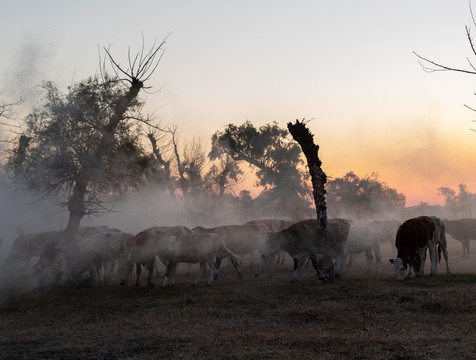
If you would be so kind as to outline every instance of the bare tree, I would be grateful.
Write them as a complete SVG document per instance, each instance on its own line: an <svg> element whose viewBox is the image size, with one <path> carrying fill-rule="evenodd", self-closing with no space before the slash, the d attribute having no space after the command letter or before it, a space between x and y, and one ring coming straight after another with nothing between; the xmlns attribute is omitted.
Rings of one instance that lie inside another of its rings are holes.
<svg viewBox="0 0 476 360"><path fill-rule="evenodd" d="M464 68L448 66L438 62L434 61L422 56L414 51L415 56L416 55L423 70L427 72L432 72L451 71L474 75L476 75L476 67L470 59L466 56L466 61L468 62L469 68ZM474 39L472 35L470 26L466 25L465 28L466 35L471 51L472 55L476 57L476 51ZM471 3L469 5L471 15L472 23L476 28L476 21L472 10ZM476 109L467 105L463 105L472 111L476 111ZM476 131L476 130L472 129L470 130Z"/></svg>
<svg viewBox="0 0 476 360"><path fill-rule="evenodd" d="M304 119L302 121L296 120L295 124L287 123L288 129L292 136L299 144L306 158L313 187L313 196L316 208L318 222L320 226L319 233L321 249L325 249L322 264L320 279L323 282L333 282L334 276L334 268L331 253L331 248L327 231L327 208L325 196L326 192L325 185L327 181L327 177L321 166L322 163L318 156L319 146L314 143L313 135L306 126Z"/></svg>

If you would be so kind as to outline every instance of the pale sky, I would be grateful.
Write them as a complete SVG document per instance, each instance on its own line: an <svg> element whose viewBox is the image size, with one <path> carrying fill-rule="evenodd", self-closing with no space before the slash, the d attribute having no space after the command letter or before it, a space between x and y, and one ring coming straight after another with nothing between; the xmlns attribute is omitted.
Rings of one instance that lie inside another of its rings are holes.
<svg viewBox="0 0 476 360"><path fill-rule="evenodd" d="M128 45L134 53L140 50L143 32L147 48L156 40L160 42L170 33L162 62L148 85L158 92L147 95L147 107L164 123L177 124L183 143L197 137L208 147L213 133L231 123L239 125L248 120L258 127L276 121L281 127L296 119L314 119L308 124L320 148L320 156L328 177L339 177L352 170L361 177L377 172L380 180L407 196L407 206L422 202L443 203L436 190L443 185L457 190L459 183L467 184L470 191L476 192L476 135L475 114L463 106L476 106L476 81L471 76L457 73L427 73L422 70L413 52L454 67L467 67L466 56L474 60L463 27L470 24L475 34L467 0L305 1L257 0L227 1L44 1L3 1L0 28L2 39L0 62L0 87L4 92L0 100L23 93L32 104L38 86L44 80L52 80L63 90L73 81L81 80L97 72L100 47L108 47L118 61L125 65Z"/></svg>

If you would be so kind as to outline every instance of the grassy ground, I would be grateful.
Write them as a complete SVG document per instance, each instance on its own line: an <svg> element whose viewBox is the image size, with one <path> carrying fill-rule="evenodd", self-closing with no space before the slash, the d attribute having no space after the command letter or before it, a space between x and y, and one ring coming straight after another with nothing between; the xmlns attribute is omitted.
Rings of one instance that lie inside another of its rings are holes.
<svg viewBox="0 0 476 360"><path fill-rule="evenodd" d="M476 257L462 258L459 245L454 243L450 250L451 275L444 274L444 266L440 264L438 277L426 276L397 283L387 258L392 255L390 247L385 248L381 274L376 276L373 262L370 274L363 275L364 255L360 256L344 278L331 285L315 285L312 269L303 269L296 284L290 282L292 266L290 262L277 266L277 273L271 279L266 276L252 277L253 269L244 264L244 278L239 280L231 267L224 267L213 287L207 287L204 278L197 287L191 287L192 279L185 276L184 272L179 273L174 288L147 287L115 286L74 289L69 288L44 290L12 297L0 306L0 359L269 359L471 359L476 357L476 339L474 335L476 324Z"/></svg>

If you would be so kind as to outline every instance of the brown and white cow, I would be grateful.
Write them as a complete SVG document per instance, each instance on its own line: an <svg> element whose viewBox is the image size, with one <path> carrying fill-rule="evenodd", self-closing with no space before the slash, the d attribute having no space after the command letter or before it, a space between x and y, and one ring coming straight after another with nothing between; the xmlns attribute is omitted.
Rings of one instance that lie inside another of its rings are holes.
<svg viewBox="0 0 476 360"><path fill-rule="evenodd" d="M424 260L422 257L428 247L430 254L431 267L430 274L437 275L437 259L435 235L436 227L435 223L429 216L421 216L419 217L410 219L401 224L397 231L395 243L397 250L397 257L389 260L393 265L398 280L403 280L407 277L412 277L412 267L418 276L423 275L424 271Z"/></svg>
<svg viewBox="0 0 476 360"><path fill-rule="evenodd" d="M167 236L162 239L162 248L159 253L159 257L167 262L167 269L163 280L162 287L166 286L170 277L170 282L169 286L173 286L177 264L180 263L186 263L191 264L196 263L200 263L200 270L198 275L193 284L194 286L198 284L208 265L210 269L210 273L208 281L210 287L216 276L217 269L215 265L215 259L230 256L233 262L238 262L237 255L232 252L227 246L223 238L215 233L190 233L179 237L173 236Z"/></svg>
<svg viewBox="0 0 476 360"><path fill-rule="evenodd" d="M138 233L133 239L130 246L130 274L132 274L133 267L136 265L136 286L140 285L141 265L144 265L148 271L147 282L149 286L153 286L152 277L154 269L154 263L157 255L162 261L166 261L160 254L165 252L164 246L169 243L163 239L170 236L178 238L191 232L186 226L164 226L149 228Z"/></svg>
<svg viewBox="0 0 476 360"><path fill-rule="evenodd" d="M446 232L452 236L453 238L461 243L463 251L463 256L465 257L469 256L470 252L470 240L476 240L476 219L460 219L458 220L446 220L444 221Z"/></svg>
<svg viewBox="0 0 476 360"><path fill-rule="evenodd" d="M246 255L251 254L258 248L259 244L264 242L269 236L271 232L267 226L260 224L254 225L227 225L210 228L197 227L192 230L193 233L214 233L219 235L224 240L227 247L236 255ZM230 257L239 277L242 278L242 273L238 263L234 259ZM219 270L222 258L217 255L216 264L216 268ZM227 256L226 252L224 255Z"/></svg>
<svg viewBox="0 0 476 360"><path fill-rule="evenodd" d="M312 219L296 223L283 230L272 234L262 245L260 249L263 260L264 260L274 255L283 249L293 258L294 263L293 282L297 281L297 277L300 269L304 261L308 258L310 258L317 274L319 271L317 256L319 254L323 254L325 249L321 248L319 237L319 224L317 220ZM346 240L349 232L350 226L348 221L341 219L329 219L327 223L327 229L329 241L331 248L331 256L335 260L336 264L335 272L337 276L342 276L344 271L345 249ZM263 261L255 273L255 277L259 275L262 269ZM270 275L274 274L274 269L271 263L270 270Z"/></svg>
<svg viewBox="0 0 476 360"><path fill-rule="evenodd" d="M447 242L446 235L446 230L444 222L436 216L428 216L435 224L435 232L434 237L437 245L438 255L438 263L441 259L441 252L442 252L445 260L446 266L446 273L450 275L450 270L448 260ZM426 257L426 251L422 256L422 261L424 264Z"/></svg>

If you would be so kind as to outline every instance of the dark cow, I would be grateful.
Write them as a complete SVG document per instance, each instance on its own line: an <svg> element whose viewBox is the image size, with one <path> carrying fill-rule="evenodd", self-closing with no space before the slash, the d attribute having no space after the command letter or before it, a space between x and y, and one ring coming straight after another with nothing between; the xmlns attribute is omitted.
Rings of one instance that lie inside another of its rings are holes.
<svg viewBox="0 0 476 360"><path fill-rule="evenodd" d="M136 265L136 287L140 284L141 265L144 264L148 272L148 276L147 281L149 286L153 286L152 277L154 269L154 264L156 256L160 257L160 253L164 251L164 238L171 236L180 237L190 233L190 230L184 226L164 226L149 228L138 233L133 239L130 245L131 256L130 259L130 274L132 274L133 267ZM162 257L161 260L165 261Z"/></svg>
<svg viewBox="0 0 476 360"><path fill-rule="evenodd" d="M272 234L262 245L260 249L264 260L274 255L283 249L293 257L294 265L293 280L295 283L299 271L303 263L307 258L311 259L313 266L318 273L317 254L323 254L325 249L322 249L319 238L319 225L318 221L313 219L299 222L292 225L286 229ZM331 255L336 264L335 269L336 276L342 276L344 271L345 245L347 237L349 233L350 225L348 221L340 219L329 219L327 225L328 236L331 248ZM264 262L263 260L255 273L257 277L260 273ZM273 274L274 268L271 264L270 274Z"/></svg>
<svg viewBox="0 0 476 360"><path fill-rule="evenodd" d="M296 222L277 219L263 219L261 220L255 220L249 221L244 225L259 225L259 224L267 226L271 232L277 232L283 230ZM281 250L277 255L276 264L284 264L285 260L285 250ZM252 255L251 260L251 264L254 265L254 259Z"/></svg>
<svg viewBox="0 0 476 360"><path fill-rule="evenodd" d="M404 222L398 229L395 243L397 250L397 257L389 260L393 265L398 280L403 280L407 277L412 277L412 266L417 275L423 275L424 267L424 260L422 256L426 251L427 246L429 248L431 264L430 275L436 275L437 271L437 260L435 234L436 228L435 223L430 217L424 216L410 219Z"/></svg>
<svg viewBox="0 0 476 360"><path fill-rule="evenodd" d="M476 219L461 219L457 220L445 220L444 222L447 233L451 235L455 239L461 242L463 251L463 256L469 256L470 250L470 240L476 240Z"/></svg>

